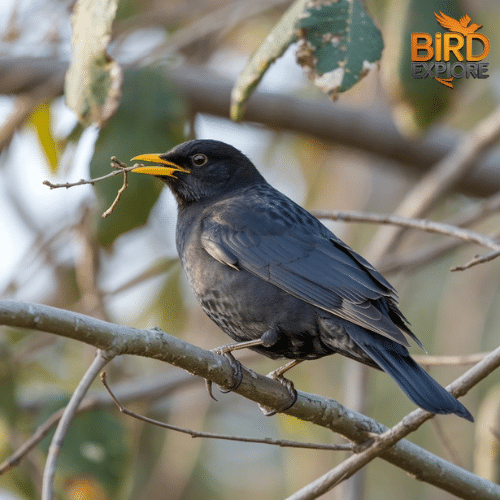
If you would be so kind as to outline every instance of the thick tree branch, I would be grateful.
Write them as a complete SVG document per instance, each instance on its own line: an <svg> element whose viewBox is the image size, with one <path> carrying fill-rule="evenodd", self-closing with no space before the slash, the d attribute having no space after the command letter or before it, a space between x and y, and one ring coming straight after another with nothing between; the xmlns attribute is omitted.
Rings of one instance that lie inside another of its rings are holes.
<svg viewBox="0 0 500 500"><path fill-rule="evenodd" d="M0 300L0 324L45 331L84 342L105 350L110 349L118 354L133 354L162 360L185 369L196 375L212 380L216 384L226 387L232 383L232 370L227 361L222 357L194 346L158 330L142 330L109 323L72 312L47 306ZM382 452L381 457L417 477L459 497L472 500L495 499L500 498L500 487L444 460L405 440L401 440L392 447ZM389 430L370 418L347 409L335 401L312 394L299 392L299 397L294 406L285 413L330 429L359 444L366 442L376 434L381 434ZM288 401L289 395L279 383L243 367L243 380L236 392L262 405L278 409ZM476 366L464 376L465 384L456 389L456 395L460 395L500 365L500 348L483 359L479 370Z"/></svg>

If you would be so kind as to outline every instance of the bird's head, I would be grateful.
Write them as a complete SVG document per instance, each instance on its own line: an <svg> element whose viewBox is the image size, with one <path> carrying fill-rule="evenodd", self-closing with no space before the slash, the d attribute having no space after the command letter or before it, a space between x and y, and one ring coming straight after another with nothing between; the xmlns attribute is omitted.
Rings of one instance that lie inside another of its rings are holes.
<svg viewBox="0 0 500 500"><path fill-rule="evenodd" d="M146 154L137 156L131 159L156 163L156 166L143 166L136 168L132 172L154 175L166 183L173 192L180 206L185 206L195 202L213 198L253 184L258 184L266 182L249 159L234 147L219 141L211 140L191 140L175 147L168 152L160 154Z"/></svg>

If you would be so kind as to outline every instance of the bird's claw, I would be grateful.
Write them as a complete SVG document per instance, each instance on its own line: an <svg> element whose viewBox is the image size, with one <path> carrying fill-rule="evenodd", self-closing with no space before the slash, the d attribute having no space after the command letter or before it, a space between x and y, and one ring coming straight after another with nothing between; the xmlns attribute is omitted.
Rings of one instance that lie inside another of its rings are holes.
<svg viewBox="0 0 500 500"><path fill-rule="evenodd" d="M217 354L224 356L229 363L232 369L233 373L233 384L227 388L223 388L219 387L219 390L223 393L227 393L233 391L239 387L242 381L243 375L241 364L232 354L230 350L228 350L228 346L222 346L211 350ZM207 390L211 398L217 401L213 394L212 389L213 383L209 380L205 381Z"/></svg>
<svg viewBox="0 0 500 500"><path fill-rule="evenodd" d="M272 416L278 413L283 412L287 410L293 406L297 400L298 394L294 387L294 385L292 381L284 377L280 374L277 374L275 371L268 374L267 376L278 382L285 387L290 396L290 402L280 409L276 410L259 404L259 407L265 416Z"/></svg>
<svg viewBox="0 0 500 500"><path fill-rule="evenodd" d="M211 380L205 379L205 383L207 391L209 395L214 401L218 401L213 394L212 388L213 386L213 384Z"/></svg>

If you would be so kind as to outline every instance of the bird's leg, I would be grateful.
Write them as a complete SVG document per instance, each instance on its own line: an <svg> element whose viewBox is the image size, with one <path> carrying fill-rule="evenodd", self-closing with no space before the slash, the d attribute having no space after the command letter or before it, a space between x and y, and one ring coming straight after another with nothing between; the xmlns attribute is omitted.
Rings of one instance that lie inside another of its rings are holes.
<svg viewBox="0 0 500 500"><path fill-rule="evenodd" d="M290 395L291 399L291 403L279 411L285 411L295 404L298 396L292 381L283 377L283 374L303 361L304 360L293 360L270 373L267 376L277 381L283 385L286 389ZM271 416L275 415L278 411L261 405L258 405L265 416Z"/></svg>
<svg viewBox="0 0 500 500"><path fill-rule="evenodd" d="M224 345L211 350L214 352L225 357L229 363L233 371L233 383L231 387L226 389L219 389L224 393L230 392L238 388L241 383L242 377L241 363L237 360L236 360L232 354L233 351L256 346L263 345L263 341L259 339ZM216 400L212 392L212 381L206 379L206 387L208 392L212 399Z"/></svg>

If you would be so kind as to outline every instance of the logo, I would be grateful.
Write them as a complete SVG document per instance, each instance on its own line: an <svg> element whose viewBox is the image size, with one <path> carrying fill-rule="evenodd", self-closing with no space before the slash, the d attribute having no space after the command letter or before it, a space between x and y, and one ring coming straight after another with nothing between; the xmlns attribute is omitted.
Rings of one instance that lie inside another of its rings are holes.
<svg viewBox="0 0 500 500"><path fill-rule="evenodd" d="M459 21L440 12L439 16L435 13L436 20L441 26L450 32L436 33L434 39L430 33L411 33L411 42L412 77L416 79L434 78L440 83L453 89L453 78L468 78L481 79L488 78L488 63L482 61L490 53L490 42L486 36L477 32L483 26L473 23L469 24L472 19L467 15L461 17ZM483 50L479 53L475 53L479 47ZM454 58L455 62L450 61L450 56Z"/></svg>

